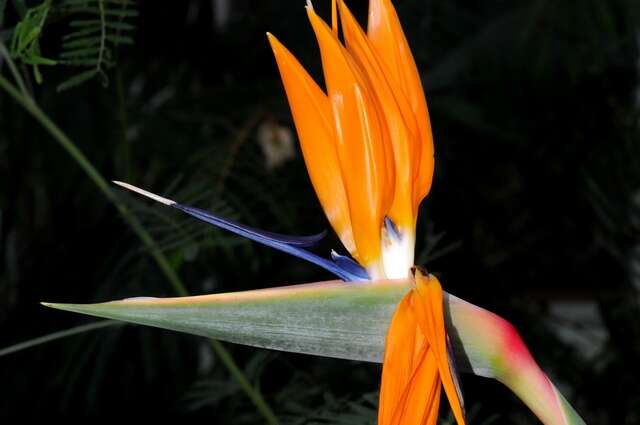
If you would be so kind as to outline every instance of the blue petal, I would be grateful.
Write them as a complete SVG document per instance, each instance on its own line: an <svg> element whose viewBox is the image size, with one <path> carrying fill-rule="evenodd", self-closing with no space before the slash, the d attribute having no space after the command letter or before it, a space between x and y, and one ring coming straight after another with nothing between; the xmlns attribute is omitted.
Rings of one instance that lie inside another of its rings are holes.
<svg viewBox="0 0 640 425"><path fill-rule="evenodd" d="M299 247L309 247L315 245L326 236L327 232L326 230L318 234L306 236L293 236L270 232L257 229L238 223L232 220L222 218L209 212L203 210L181 205L176 203L170 206L172 206L200 219L207 222L253 240L267 245L271 242L277 242Z"/></svg>
<svg viewBox="0 0 640 425"><path fill-rule="evenodd" d="M393 236L396 240L400 240L401 239L401 235L396 225L389 217L385 216L384 221L385 227L389 235Z"/></svg>
<svg viewBox="0 0 640 425"><path fill-rule="evenodd" d="M349 257L341 255L336 252L332 250L331 252L331 256L334 262L343 270L354 275L358 276L364 280L371 280L365 268L355 261Z"/></svg>
<svg viewBox="0 0 640 425"><path fill-rule="evenodd" d="M249 239L263 244L297 257L304 259L321 267L329 271L345 281L357 281L368 280L368 276L363 276L362 273L352 267L344 269L338 264L317 255L300 247L310 246L312 241L316 242L324 236L324 232L318 235L302 237L293 237L280 235L251 228L217 216L203 210L175 203L170 205L200 220L224 229Z"/></svg>

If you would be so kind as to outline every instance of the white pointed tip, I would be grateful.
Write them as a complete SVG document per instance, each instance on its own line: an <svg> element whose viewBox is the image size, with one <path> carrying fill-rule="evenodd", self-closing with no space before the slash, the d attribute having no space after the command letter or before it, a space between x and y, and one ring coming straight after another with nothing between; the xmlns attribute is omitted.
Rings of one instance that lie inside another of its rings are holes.
<svg viewBox="0 0 640 425"><path fill-rule="evenodd" d="M309 10L314 11L314 8L311 0L306 0L306 6Z"/></svg>
<svg viewBox="0 0 640 425"><path fill-rule="evenodd" d="M118 181L112 181L113 183L126 189L144 196L156 201L165 205L171 206L177 203L172 200L165 198L150 192L127 183L122 182Z"/></svg>

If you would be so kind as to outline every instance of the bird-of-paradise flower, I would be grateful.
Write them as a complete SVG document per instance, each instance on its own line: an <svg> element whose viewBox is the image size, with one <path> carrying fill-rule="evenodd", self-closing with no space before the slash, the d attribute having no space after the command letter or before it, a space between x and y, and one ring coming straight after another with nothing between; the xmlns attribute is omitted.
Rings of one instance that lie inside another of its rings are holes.
<svg viewBox="0 0 640 425"><path fill-rule="evenodd" d="M371 0L367 34L360 26L342 0L332 1L332 23L330 27L316 14L310 2L307 7L307 13L320 48L327 93L317 85L295 58L274 36L268 34L287 94L311 180L329 221L350 253L373 279L407 277L414 260L415 229L419 205L431 186L434 165L432 136L425 98L418 72L395 11L389 0ZM464 424L461 397L455 386L446 345L441 287L434 277L417 272L415 276L416 286L401 302L389 328L384 361L379 416L379 424L431 424L437 421L441 380L451 404L458 424ZM338 9L345 43L341 44L338 34Z"/></svg>
<svg viewBox="0 0 640 425"><path fill-rule="evenodd" d="M326 91L319 87L290 52L272 35L267 33L285 87L310 179L327 217L350 256L331 252L331 259L320 256L309 250L325 235L290 236L254 229L193 207L187 206L120 181L114 183L184 212L196 218L317 264L347 282L366 282L362 285L345 286L325 283L263 291L161 300L144 298L94 305L46 304L64 309L249 343L243 337L226 334L204 319L212 311L225 311L225 302L241 303L250 310L258 308L261 325L268 327L261 302L285 301L294 307L320 294L329 298L318 308L325 317L332 317L337 304L345 318L350 315L336 299L354 297L354 291L378 294L370 312L353 312L353 318L369 313L373 319L387 314L379 306L400 300L386 328L378 421L380 425L436 424L443 387L458 425L465 424L463 403L455 366L457 357L464 357L475 374L499 378L513 389L546 424L581 423L579 418L536 365L517 333L507 322L488 312L444 293L437 278L413 266L415 233L419 205L430 190L434 166L434 151L427 107L418 72L391 0L370 0L367 32L360 27L343 0L333 0L331 26L327 25L308 2L307 13L321 52ZM283 337L270 327L275 343L256 333L254 345L345 357L341 351L306 339L325 324L305 323L308 335ZM375 342L350 341L370 347L372 351L348 354L349 358L378 361ZM456 355L446 328L457 325L455 338L466 352ZM360 327L374 329L369 335L376 335L376 321L365 320ZM185 312L196 320L172 321L166 318L175 315L184 319ZM339 25L342 29L344 44L339 40ZM299 337L292 347L288 341ZM201 318L200 308L208 309ZM517 365L511 368L505 358ZM402 290L401 300L395 296Z"/></svg>

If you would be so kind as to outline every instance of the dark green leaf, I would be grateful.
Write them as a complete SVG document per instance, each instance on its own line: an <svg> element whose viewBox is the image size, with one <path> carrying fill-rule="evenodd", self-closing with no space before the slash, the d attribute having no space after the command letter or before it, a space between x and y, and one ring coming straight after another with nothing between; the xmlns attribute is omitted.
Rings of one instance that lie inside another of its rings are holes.
<svg viewBox="0 0 640 425"><path fill-rule="evenodd" d="M108 35L107 34L106 39L112 42L117 45L118 44L133 44L133 40L131 37L118 35Z"/></svg>
<svg viewBox="0 0 640 425"><path fill-rule="evenodd" d="M87 48L82 48L74 50L66 51L60 54L60 58L66 59L73 58L85 57L90 56L95 56L97 61L97 57L100 51L100 47L89 47Z"/></svg>
<svg viewBox="0 0 640 425"><path fill-rule="evenodd" d="M88 27L83 29L72 32L63 36L63 41L71 40L76 38L83 37L96 33L100 33L101 29L100 27Z"/></svg>
<svg viewBox="0 0 640 425"><path fill-rule="evenodd" d="M66 49L71 49L79 47L86 47L100 45L102 39L99 35L94 37L89 37L75 40L63 43L63 47Z"/></svg>
<svg viewBox="0 0 640 425"><path fill-rule="evenodd" d="M97 73L97 69L90 69L92 70L85 71L75 75L57 86L57 91L60 92L64 91L77 86L89 80L94 77Z"/></svg>

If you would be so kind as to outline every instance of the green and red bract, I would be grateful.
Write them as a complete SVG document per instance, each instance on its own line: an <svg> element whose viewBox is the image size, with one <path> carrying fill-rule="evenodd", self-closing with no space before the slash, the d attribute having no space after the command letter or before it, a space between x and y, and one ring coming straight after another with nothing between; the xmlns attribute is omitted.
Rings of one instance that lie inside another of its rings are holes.
<svg viewBox="0 0 640 425"><path fill-rule="evenodd" d="M175 298L158 298L142 297L95 304L44 304L54 308L209 337L240 344L283 351L371 362L382 362L385 335L395 308L412 285L408 279L350 283L332 281L248 291ZM585 424L581 418L556 389L534 360L515 328L507 320L450 294L444 293L445 319L447 332L453 344L458 371L495 379L503 383L519 397L545 425Z"/></svg>

